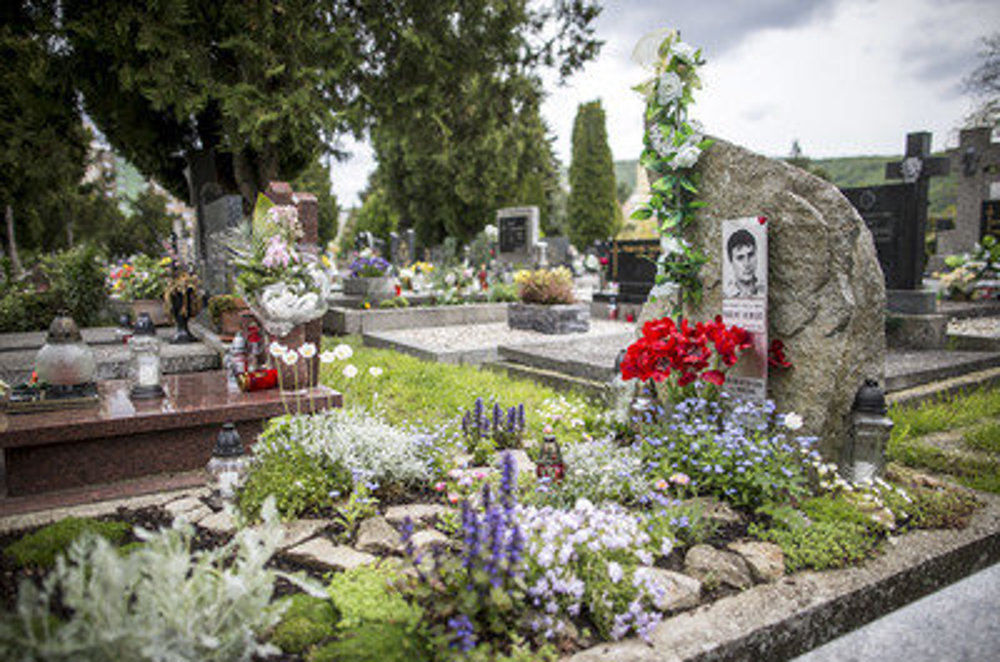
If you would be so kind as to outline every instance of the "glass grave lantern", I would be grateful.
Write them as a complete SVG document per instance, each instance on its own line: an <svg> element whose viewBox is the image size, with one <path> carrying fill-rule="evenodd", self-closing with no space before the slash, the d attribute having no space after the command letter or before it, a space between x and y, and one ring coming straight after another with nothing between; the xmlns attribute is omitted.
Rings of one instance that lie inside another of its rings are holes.
<svg viewBox="0 0 1000 662"><path fill-rule="evenodd" d="M37 354L35 360L35 369L39 382L56 389L69 391L75 388L82 388L95 382L96 366L93 350L83 341L79 328L71 317L61 314L54 318L51 324L44 344Z"/></svg>
<svg viewBox="0 0 1000 662"><path fill-rule="evenodd" d="M130 357L129 371L130 391L131 399L150 399L162 397L164 393L161 383L161 343L156 334L156 328L148 313L141 313L136 323L133 335L129 341Z"/></svg>
<svg viewBox="0 0 1000 662"><path fill-rule="evenodd" d="M239 434L233 422L226 422L216 440L211 458L206 467L208 486L211 492L210 499L215 507L221 507L222 503L232 501L247 472L247 460Z"/></svg>
<svg viewBox="0 0 1000 662"><path fill-rule="evenodd" d="M536 476L540 479L547 479L551 482L559 482L563 479L565 472L565 466L558 443L554 435L548 435L543 438L536 467Z"/></svg>

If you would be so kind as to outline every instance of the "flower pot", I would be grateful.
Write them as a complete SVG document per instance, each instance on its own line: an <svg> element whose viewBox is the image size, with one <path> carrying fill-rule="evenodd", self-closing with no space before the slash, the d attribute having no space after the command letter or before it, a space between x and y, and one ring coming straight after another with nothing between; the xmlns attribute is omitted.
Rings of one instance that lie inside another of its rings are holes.
<svg viewBox="0 0 1000 662"><path fill-rule="evenodd" d="M379 277L353 277L343 280L343 290L345 295L358 296L373 301L377 301L395 297L395 278L388 276Z"/></svg>
<svg viewBox="0 0 1000 662"><path fill-rule="evenodd" d="M242 320L244 315L249 315L249 309L242 309L233 311L226 311L221 314L219 322L219 332L221 336L230 337L243 330L243 322Z"/></svg>
<svg viewBox="0 0 1000 662"><path fill-rule="evenodd" d="M290 333L284 336L273 337L272 340L283 346L286 352L286 358L278 357L271 357L278 371L279 388L284 391L302 391L317 385L318 381L319 365L318 351L310 358L302 356L301 349L306 342L306 324L301 324L294 327Z"/></svg>
<svg viewBox="0 0 1000 662"><path fill-rule="evenodd" d="M545 305L516 302L508 304L508 327L512 329L532 330L547 334L558 334L581 333L588 332L590 325L590 313L589 306L585 303Z"/></svg>
<svg viewBox="0 0 1000 662"><path fill-rule="evenodd" d="M169 322L168 316L162 299L136 299L131 302L131 312L133 320L137 320L142 313L148 313L155 326L167 326Z"/></svg>

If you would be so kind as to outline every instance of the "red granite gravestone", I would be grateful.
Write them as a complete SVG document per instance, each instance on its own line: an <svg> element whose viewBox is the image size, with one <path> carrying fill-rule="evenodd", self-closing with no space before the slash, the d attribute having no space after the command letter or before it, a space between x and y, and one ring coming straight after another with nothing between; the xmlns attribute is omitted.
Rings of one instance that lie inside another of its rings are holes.
<svg viewBox="0 0 1000 662"><path fill-rule="evenodd" d="M307 413L342 405L342 395L322 385L298 395L283 394L275 389L245 393L228 387L222 371L167 375L162 382L167 395L161 399L134 401L129 398L128 383L122 379L99 383L100 404L91 408L21 415L0 414L0 444L5 458L7 496L30 495L169 472L190 471L204 467L210 458L215 439L224 421L235 423L245 446L250 447L269 418L288 413Z"/></svg>

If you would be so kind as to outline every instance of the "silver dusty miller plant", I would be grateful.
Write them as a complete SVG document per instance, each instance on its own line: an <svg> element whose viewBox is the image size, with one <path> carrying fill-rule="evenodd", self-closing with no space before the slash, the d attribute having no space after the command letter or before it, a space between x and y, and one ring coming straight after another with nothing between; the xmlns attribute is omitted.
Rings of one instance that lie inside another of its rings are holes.
<svg viewBox="0 0 1000 662"><path fill-rule="evenodd" d="M155 662L236 661L279 652L273 646L259 642L256 636L277 624L285 603L271 601L276 576L286 577L313 594L325 598L322 588L302 579L264 567L280 543L282 532L272 498L263 507L264 526L241 530L228 545L206 551L190 552L193 528L182 520L159 532L135 530L142 543L130 551L117 550L99 536L85 535L75 541L38 588L27 580L20 585L15 614L0 614L0 660L147 660ZM50 612L57 600L72 615L62 621Z"/></svg>

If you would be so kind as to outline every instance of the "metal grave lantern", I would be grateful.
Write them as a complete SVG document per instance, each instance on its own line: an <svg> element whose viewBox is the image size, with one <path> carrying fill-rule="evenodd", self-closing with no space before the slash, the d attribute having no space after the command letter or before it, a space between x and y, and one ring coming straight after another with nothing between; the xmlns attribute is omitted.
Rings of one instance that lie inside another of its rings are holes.
<svg viewBox="0 0 1000 662"><path fill-rule="evenodd" d="M161 383L161 343L156 334L156 328L148 313L142 313L139 317L129 344L130 353L129 376L131 387L130 394L133 399L149 399L162 397L164 393Z"/></svg>
<svg viewBox="0 0 1000 662"><path fill-rule="evenodd" d="M208 478L208 486L212 493L211 498L216 501L231 501L235 496L236 491L242 482L247 472L247 460L239 434L233 422L226 422L216 439L211 458L206 467Z"/></svg>
<svg viewBox="0 0 1000 662"><path fill-rule="evenodd" d="M893 423L886 415L887 411L885 396L875 379L867 379L857 392L851 412L852 434L844 448L840 468L841 474L846 480L856 483L870 481L884 473L886 461L886 449Z"/></svg>

